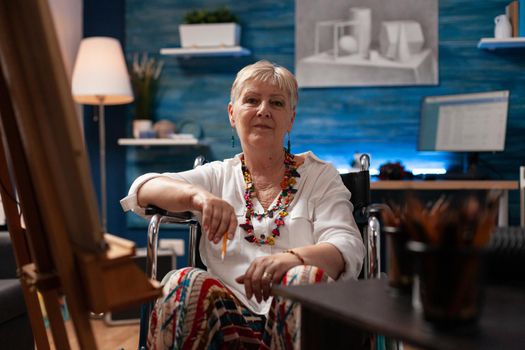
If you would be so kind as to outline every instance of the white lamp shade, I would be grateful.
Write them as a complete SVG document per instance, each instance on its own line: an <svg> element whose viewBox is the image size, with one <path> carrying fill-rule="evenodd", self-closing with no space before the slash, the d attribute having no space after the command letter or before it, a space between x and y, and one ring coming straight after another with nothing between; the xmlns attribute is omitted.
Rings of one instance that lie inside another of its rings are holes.
<svg viewBox="0 0 525 350"><path fill-rule="evenodd" d="M92 104L96 105L101 104L108 105L125 104L133 101L133 96L126 64L121 46L117 39L108 37L92 37L82 39L74 68L72 79L72 93L76 102L83 104Z"/></svg>

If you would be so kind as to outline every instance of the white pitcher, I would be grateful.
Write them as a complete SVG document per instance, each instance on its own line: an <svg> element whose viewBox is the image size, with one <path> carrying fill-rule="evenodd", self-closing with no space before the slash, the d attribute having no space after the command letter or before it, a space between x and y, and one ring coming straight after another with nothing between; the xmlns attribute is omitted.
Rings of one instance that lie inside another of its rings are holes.
<svg viewBox="0 0 525 350"><path fill-rule="evenodd" d="M508 17L504 14L498 16L494 18L495 24L494 33L494 37L502 39L503 38L508 38L512 36L512 27Z"/></svg>

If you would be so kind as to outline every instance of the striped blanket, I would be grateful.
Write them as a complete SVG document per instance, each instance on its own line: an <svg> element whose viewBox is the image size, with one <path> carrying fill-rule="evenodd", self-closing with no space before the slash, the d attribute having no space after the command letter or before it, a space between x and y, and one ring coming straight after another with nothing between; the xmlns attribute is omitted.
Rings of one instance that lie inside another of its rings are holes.
<svg viewBox="0 0 525 350"><path fill-rule="evenodd" d="M227 287L209 273L200 269L190 267L170 272L163 280L166 296L158 299L151 314L148 338L148 350L179 349L300 349L300 308L298 304L279 297L274 297L271 308L267 317L253 313L239 301ZM332 280L318 267L300 265L290 269L283 277L281 284L288 285L297 285L312 284Z"/></svg>

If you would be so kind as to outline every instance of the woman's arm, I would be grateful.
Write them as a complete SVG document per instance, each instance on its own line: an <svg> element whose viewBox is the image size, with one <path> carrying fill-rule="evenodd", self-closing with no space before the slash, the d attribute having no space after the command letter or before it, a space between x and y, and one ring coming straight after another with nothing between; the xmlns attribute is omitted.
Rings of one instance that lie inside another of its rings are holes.
<svg viewBox="0 0 525 350"><path fill-rule="evenodd" d="M345 263L340 251L333 245L329 243L320 243L315 245L305 246L300 248L292 249L296 254L303 258L305 265L311 265L319 267L325 271L332 279L336 280L344 270ZM296 255L296 259L300 264L302 263Z"/></svg>
<svg viewBox="0 0 525 350"><path fill-rule="evenodd" d="M181 180L174 179L164 176L159 176L151 179L142 184L137 192L137 202L142 207L149 205L154 205L163 209L174 212L190 210L202 213L202 227L209 240L218 243L224 234L228 234L230 241L234 236L237 225L237 219L233 207L228 203L199 186L187 183Z"/></svg>
<svg viewBox="0 0 525 350"><path fill-rule="evenodd" d="M335 168L327 166L320 175L315 186L315 192L312 199L314 206L314 239L317 245L324 244L329 244L338 251L338 258L342 258L344 262L342 269L338 271L339 273L338 278L348 279L349 278L357 278L361 269L363 260L365 255L365 251L361 235L353 216L353 207L350 201L351 194L346 188L343 183L340 176ZM333 259L333 256L328 258Z"/></svg>
<svg viewBox="0 0 525 350"><path fill-rule="evenodd" d="M321 243L317 244L293 249L294 254L289 252L280 253L269 256L260 257L255 259L244 274L236 278L236 282L244 284L247 298L250 299L253 294L258 302L269 297L272 283L279 283L286 272L293 267L304 264L316 266L324 270L331 278L336 279L344 269L345 263L340 251L333 245L329 243Z"/></svg>

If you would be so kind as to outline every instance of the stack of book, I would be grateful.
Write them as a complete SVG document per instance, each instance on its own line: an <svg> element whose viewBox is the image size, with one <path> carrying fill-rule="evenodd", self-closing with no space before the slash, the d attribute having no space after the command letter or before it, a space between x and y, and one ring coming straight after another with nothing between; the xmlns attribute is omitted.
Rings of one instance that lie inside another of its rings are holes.
<svg viewBox="0 0 525 350"><path fill-rule="evenodd" d="M512 28L512 37L525 37L525 0L514 0L505 7L505 12L510 21Z"/></svg>

